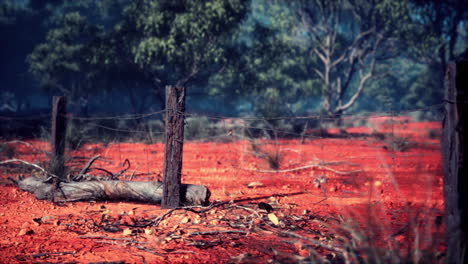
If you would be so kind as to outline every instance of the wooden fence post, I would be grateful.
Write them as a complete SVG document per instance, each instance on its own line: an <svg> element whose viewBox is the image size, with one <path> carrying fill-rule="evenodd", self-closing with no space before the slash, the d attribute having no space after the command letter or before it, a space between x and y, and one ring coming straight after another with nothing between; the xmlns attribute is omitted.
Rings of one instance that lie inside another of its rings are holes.
<svg viewBox="0 0 468 264"><path fill-rule="evenodd" d="M50 167L51 173L56 175L60 177L64 177L64 172L65 168L64 163L65 141L66 131L66 97L60 96L53 96L52 110L51 141L51 152L52 154Z"/></svg>
<svg viewBox="0 0 468 264"><path fill-rule="evenodd" d="M446 84L445 115L443 123L443 137L442 141L443 145L444 171L444 188L446 219L446 231L447 263L468 263L468 161L468 84L466 76L468 76L468 60L462 60L449 63L446 74Z"/></svg>
<svg viewBox="0 0 468 264"><path fill-rule="evenodd" d="M182 153L183 152L184 130L185 93L185 87L166 86L166 107L165 142L163 177L163 195L161 205L162 208L174 208L180 206L181 200L180 194L181 190Z"/></svg>

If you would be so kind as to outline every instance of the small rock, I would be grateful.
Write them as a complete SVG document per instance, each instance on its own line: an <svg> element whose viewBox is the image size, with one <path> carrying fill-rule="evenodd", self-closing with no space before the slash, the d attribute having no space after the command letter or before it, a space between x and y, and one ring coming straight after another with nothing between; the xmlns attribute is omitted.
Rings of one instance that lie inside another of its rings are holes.
<svg viewBox="0 0 468 264"><path fill-rule="evenodd" d="M35 233L34 232L32 229L28 228L23 228L18 232L17 236L31 235Z"/></svg>
<svg viewBox="0 0 468 264"><path fill-rule="evenodd" d="M191 221L191 219L187 216L183 217L185 218L181 218L183 219L179 222L183 223L187 223Z"/></svg>

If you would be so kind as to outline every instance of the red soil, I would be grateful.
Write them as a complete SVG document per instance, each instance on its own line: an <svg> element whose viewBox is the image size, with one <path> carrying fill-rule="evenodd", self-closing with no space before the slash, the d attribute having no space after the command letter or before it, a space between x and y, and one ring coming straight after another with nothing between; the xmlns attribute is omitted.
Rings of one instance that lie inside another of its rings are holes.
<svg viewBox="0 0 468 264"><path fill-rule="evenodd" d="M334 250L360 232L369 237L373 246L389 250L398 246L401 254L405 254L406 245L429 251L443 251L443 226L438 223L443 215L442 166L439 139L435 135L440 134L440 123L418 123L404 122L394 125L376 122L375 130L365 128L349 128L347 133L394 133L384 138L370 137L314 139L301 144L298 140L262 141L257 143L262 152L272 155L277 151L281 154L278 172L272 172L267 161L252 154L251 142L237 141L229 143L201 142L189 142L184 145L183 170L183 183L206 185L211 190L211 201L232 201L201 213L184 210L174 211L157 224L149 222L169 211L154 205L125 202L78 202L58 205L47 201L39 201L33 196L7 183L7 178L21 175L18 167L6 166L0 168L0 249L0 258L3 263L55 262L84 263L89 262L120 261L124 263L263 263L274 260L287 263L296 262L316 252L325 258L338 261L337 254ZM133 180L161 180L164 145L157 144L115 143L104 146L100 144L86 144L78 152L68 153L72 157L87 157L79 161L70 161L69 165L79 171L90 157L100 154L102 158L93 165L117 173L126 158L131 162L131 167L121 179L127 179L134 173ZM37 163L44 162L44 155L22 144L15 144L15 158ZM269 203L274 209L273 213L280 221L275 225L275 218L258 208L260 202ZM391 143L396 138L402 139L406 151L397 151ZM30 140L35 147L48 150L47 143ZM354 232L345 232L341 230L352 226ZM358 246L366 244L355 236ZM24 170L23 175L30 176L30 170ZM338 172L354 172L345 175ZM320 246L311 241L321 242ZM305 166L309 168L293 170Z"/></svg>

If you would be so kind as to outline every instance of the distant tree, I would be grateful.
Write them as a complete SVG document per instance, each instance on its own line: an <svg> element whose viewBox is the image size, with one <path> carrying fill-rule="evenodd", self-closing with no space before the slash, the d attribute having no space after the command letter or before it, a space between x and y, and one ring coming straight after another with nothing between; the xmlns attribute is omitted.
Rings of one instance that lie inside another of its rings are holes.
<svg viewBox="0 0 468 264"><path fill-rule="evenodd" d="M283 7L266 5L264 1L252 1L251 11L237 32L228 43L229 54L228 62L224 68L210 79L208 94L218 96L229 104L230 108L242 112L252 113L259 117L267 118L298 114L303 108L304 101L308 97L317 95L314 89L303 89L307 87L314 87L314 81L305 69L309 65L314 63L290 38L285 24L289 23L289 11Z"/></svg>
<svg viewBox="0 0 468 264"><path fill-rule="evenodd" d="M165 0L161 1L139 0L131 3L125 10L123 23L119 24L117 28L117 33L123 35L133 57L134 62L140 66L140 70L151 78L154 90L162 90L166 85L181 86L188 86L200 81L221 68L225 64L226 51L224 47L224 41L238 26L246 12L248 2L239 0L180 1Z"/></svg>
<svg viewBox="0 0 468 264"><path fill-rule="evenodd" d="M362 95L365 89L369 87L373 79L380 78L388 74L388 70L380 66L387 60L397 56L396 30L398 23L403 23L406 16L404 5L390 1L362 0L339 0L335 1L305 0L289 2L289 6L295 13L297 17L297 24L294 29L295 36L302 45L309 50L309 56L315 57L317 63L309 68L309 72L319 78L322 84L320 90L322 98L322 105L324 112L331 116L339 116L345 111L350 109Z"/></svg>
<svg viewBox="0 0 468 264"><path fill-rule="evenodd" d="M402 32L402 34L406 34L406 40L415 59L422 61L428 64L439 64L444 73L448 61L454 60L457 54L461 53L467 48L468 42L468 36L466 32L468 29L468 3L464 0L448 0L444 1L430 0L410 0L410 4L412 14L411 18L411 28Z"/></svg>
<svg viewBox="0 0 468 264"><path fill-rule="evenodd" d="M288 1L271 1L267 4L253 0L250 16L242 26L239 34L233 36L230 64L211 79L209 92L226 98L231 102L255 111L257 115L274 116L297 113L305 110L320 110L331 116L340 116L343 112L363 109L384 110L412 109L437 103L441 96L441 84L445 67L443 62L449 59L448 54L457 54L466 48L467 24L463 18L467 13L458 0L445 1L345 0L328 1L314 0ZM443 45L445 52L438 52ZM262 102L268 102L266 106L262 106Z"/></svg>
<svg viewBox="0 0 468 264"><path fill-rule="evenodd" d="M406 47L404 50L405 54L414 61L425 66L419 77L409 85L407 95L402 99L408 104L420 107L440 103L443 97L443 89L445 74L448 62L453 60L461 53L468 48L468 3L464 0L449 0L445 1L429 0L413 0L408 2L412 12L409 17L409 26L401 27L400 37L404 42Z"/></svg>
<svg viewBox="0 0 468 264"><path fill-rule="evenodd" d="M70 97L71 101L77 103L83 107L87 106L88 95L89 91L95 87L96 80L98 76L97 72L88 61L91 55L89 47L91 42L95 39L100 30L98 27L90 23L86 18L77 12L65 13L57 22L58 26L50 30L47 34L45 42L37 45L27 59L30 66L30 71L37 80L39 80L41 87L51 91L55 91Z"/></svg>

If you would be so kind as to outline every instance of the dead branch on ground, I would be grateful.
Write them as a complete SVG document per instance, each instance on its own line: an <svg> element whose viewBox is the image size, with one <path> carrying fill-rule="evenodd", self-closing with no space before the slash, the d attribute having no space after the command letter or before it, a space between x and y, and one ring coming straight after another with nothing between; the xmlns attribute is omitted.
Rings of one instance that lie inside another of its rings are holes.
<svg viewBox="0 0 468 264"><path fill-rule="evenodd" d="M347 171L342 171L331 168L324 165L332 164L336 164L336 162L332 162L334 163L314 163L304 166L289 169L277 170L260 170L256 169L240 168L239 169L256 172L263 173L284 173L307 169L312 168L316 168L333 172L333 173L341 175L349 175L359 173L363 171L361 170Z"/></svg>
<svg viewBox="0 0 468 264"><path fill-rule="evenodd" d="M113 181L95 181L73 182L60 182L58 190L53 185L42 181L35 177L30 177L18 180L18 187L35 195L37 199L41 200L45 199L57 202L91 201L100 200L125 201L125 200L156 204L160 203L163 195L162 182L153 181L147 182ZM210 197L210 193L207 187L201 185L185 184L181 184L181 191L184 203L199 205L206 203Z"/></svg>

